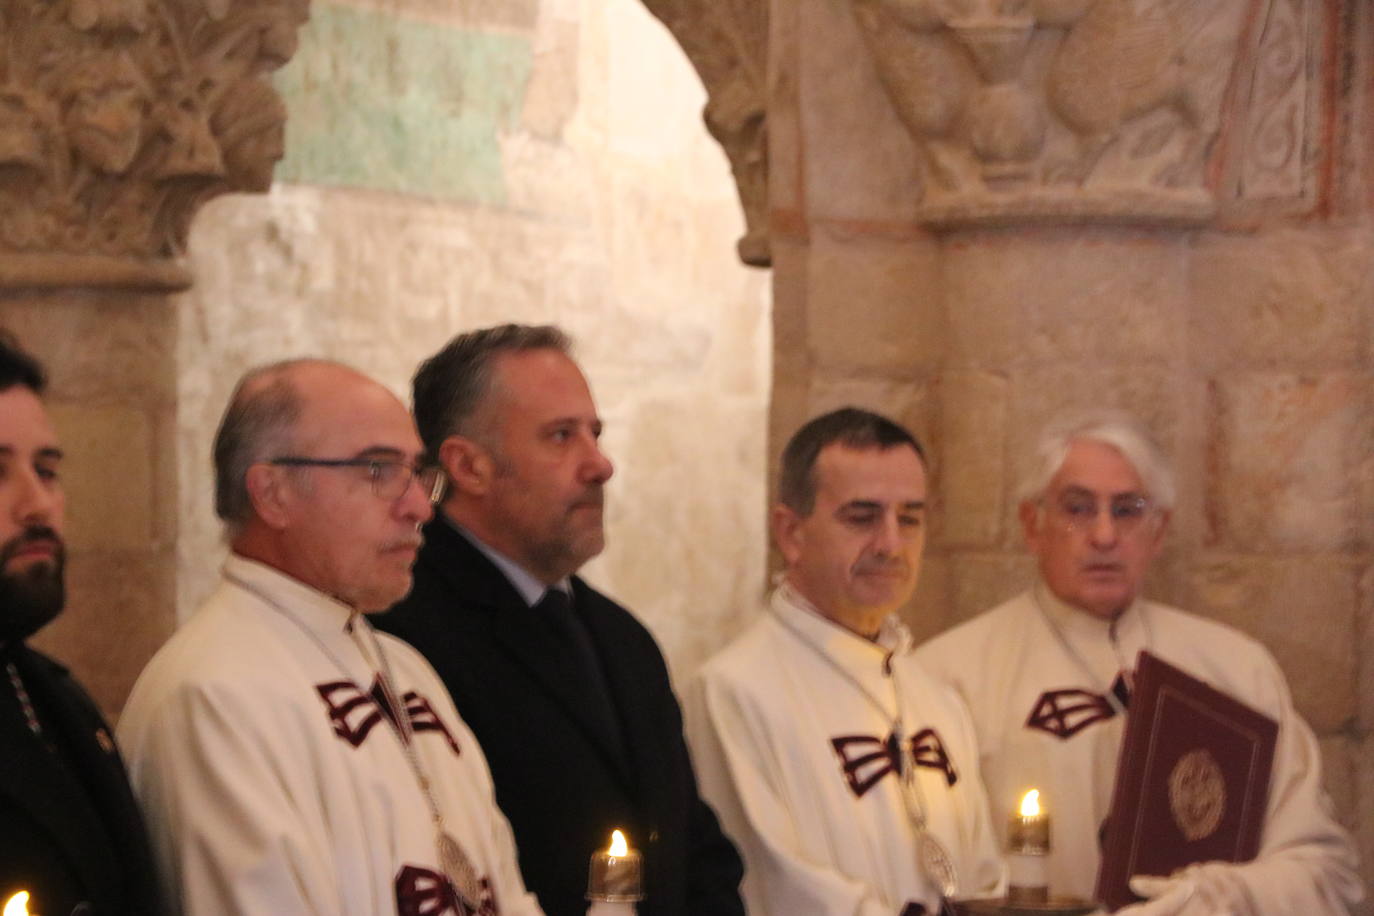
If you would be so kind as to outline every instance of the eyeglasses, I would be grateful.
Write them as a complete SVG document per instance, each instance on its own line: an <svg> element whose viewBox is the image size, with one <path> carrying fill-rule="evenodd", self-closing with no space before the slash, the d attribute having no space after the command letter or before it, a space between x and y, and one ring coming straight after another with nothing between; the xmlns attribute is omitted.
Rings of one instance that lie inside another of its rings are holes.
<svg viewBox="0 0 1374 916"><path fill-rule="evenodd" d="M296 456L282 456L268 460L269 465L290 467L367 468L374 495L388 502L398 499L407 491L412 480L418 481L420 487L427 495L431 503L438 503L444 492L444 478L441 468L433 465L419 466L400 459L361 458L327 459Z"/></svg>
<svg viewBox="0 0 1374 916"><path fill-rule="evenodd" d="M1052 515L1070 531L1080 532L1088 530L1095 524L1102 509L1094 497L1083 493L1069 492L1060 495L1049 508ZM1119 533L1128 534L1136 530L1155 515L1153 504L1146 497L1135 494L1123 494L1110 499L1104 508L1110 521Z"/></svg>

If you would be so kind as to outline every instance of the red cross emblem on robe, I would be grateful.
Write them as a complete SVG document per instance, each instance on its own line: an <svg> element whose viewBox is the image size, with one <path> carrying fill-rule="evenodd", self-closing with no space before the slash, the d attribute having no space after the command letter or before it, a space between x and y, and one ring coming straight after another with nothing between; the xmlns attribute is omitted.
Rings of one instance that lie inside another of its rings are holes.
<svg viewBox="0 0 1374 916"><path fill-rule="evenodd" d="M894 732L885 739L869 736L854 735L832 738L830 742L841 763L844 777L856 797L861 797L888 774L901 771L902 755L897 736ZM912 758L917 766L940 770L945 776L948 786L953 786L958 778L941 740L934 729L927 728L916 733L910 740Z"/></svg>
<svg viewBox="0 0 1374 916"><path fill-rule="evenodd" d="M1091 725L1111 719L1116 713L1116 709L1106 696L1079 688L1061 688L1043 692L1033 706L1025 725L1027 729L1043 731L1061 740L1067 740ZM1120 701L1123 708L1129 704L1129 690L1124 676L1119 674L1110 690Z"/></svg>
<svg viewBox="0 0 1374 916"><path fill-rule="evenodd" d="M482 879L482 898L477 910L466 906L448 878L436 871L411 865L401 867L395 879L398 916L499 916L499 910L487 879Z"/></svg>
<svg viewBox="0 0 1374 916"><path fill-rule="evenodd" d="M355 748L360 747L385 716L394 725L400 724L387 699L379 678L376 678L369 693L364 693L351 681L337 681L318 684L315 689L323 701L335 734ZM409 717L414 733L431 731L441 733L455 756L460 753L457 743L427 699L413 691L406 691L401 700Z"/></svg>

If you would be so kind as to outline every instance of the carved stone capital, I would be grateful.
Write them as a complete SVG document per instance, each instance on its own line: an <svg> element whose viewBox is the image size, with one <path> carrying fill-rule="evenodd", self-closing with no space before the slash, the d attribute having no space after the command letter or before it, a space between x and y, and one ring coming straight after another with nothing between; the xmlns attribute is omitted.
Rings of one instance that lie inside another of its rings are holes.
<svg viewBox="0 0 1374 916"><path fill-rule="evenodd" d="M768 0L643 0L644 5L671 30L702 80L709 96L704 115L709 132L722 146L731 165L746 221L746 234L736 246L743 262L756 266L767 266L772 262L768 230L768 201L766 103L766 72L768 49Z"/></svg>
<svg viewBox="0 0 1374 916"><path fill-rule="evenodd" d="M210 198L231 191L265 191L283 151L284 105L263 77L295 53L297 31L308 15L308 0L0 0L4 44L0 46L0 221L0 287L51 286L185 288L191 280L181 262L193 213Z"/></svg>
<svg viewBox="0 0 1374 916"><path fill-rule="evenodd" d="M1268 0L891 0L851 0L891 101L918 145L924 183L919 219L932 226L1065 221L1191 225L1210 220L1218 206L1207 175L1208 154L1220 129L1223 107L1248 27Z"/></svg>

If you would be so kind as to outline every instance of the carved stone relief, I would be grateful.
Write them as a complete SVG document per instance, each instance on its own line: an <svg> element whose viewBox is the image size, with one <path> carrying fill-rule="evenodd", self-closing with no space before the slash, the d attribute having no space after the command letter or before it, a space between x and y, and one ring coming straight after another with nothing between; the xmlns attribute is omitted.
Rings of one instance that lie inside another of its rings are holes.
<svg viewBox="0 0 1374 916"><path fill-rule="evenodd" d="M919 219L933 225L1059 220L1195 224L1210 218L1217 206L1205 179L1207 156L1218 129L1242 34L1259 7L1290 5L1301 0L851 0L891 100L920 147L925 189Z"/></svg>
<svg viewBox="0 0 1374 916"><path fill-rule="evenodd" d="M297 28L307 19L308 0L0 0L0 209L0 286L137 286L172 289L186 286L190 279L179 263L193 214L209 198L228 191L266 191L275 162L281 158L285 107L263 77L295 53Z"/></svg>
<svg viewBox="0 0 1374 916"><path fill-rule="evenodd" d="M1254 74L1249 89L1248 110L1250 121L1240 172L1240 196L1247 199L1298 198L1308 191L1303 152L1313 114L1310 110L1308 68L1309 9L1306 0L1273 0L1259 24L1259 36L1254 58Z"/></svg>
<svg viewBox="0 0 1374 916"><path fill-rule="evenodd" d="M725 150L732 168L746 221L746 234L736 245L741 259L748 264L765 267L771 263L768 229L767 179L766 78L768 38L768 0L643 0L645 6L667 26L682 46L709 93L704 114L707 128Z"/></svg>

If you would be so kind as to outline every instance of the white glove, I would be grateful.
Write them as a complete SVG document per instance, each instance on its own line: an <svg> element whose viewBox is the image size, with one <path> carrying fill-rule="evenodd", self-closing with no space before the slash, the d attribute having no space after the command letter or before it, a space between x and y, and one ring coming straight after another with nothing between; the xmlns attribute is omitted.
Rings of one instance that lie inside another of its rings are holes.
<svg viewBox="0 0 1374 916"><path fill-rule="evenodd" d="M1202 912L1193 905L1197 892L1196 882L1185 871L1169 877L1138 875L1131 878L1129 884L1132 891L1142 897L1146 898L1144 902L1132 905L1117 911L1120 916L1182 916L1187 913L1191 916L1196 912L1201 916Z"/></svg>
<svg viewBox="0 0 1374 916"><path fill-rule="evenodd" d="M1168 877L1137 875L1130 879L1131 890L1147 900L1116 911L1116 916L1249 916L1252 912L1243 884L1236 880L1233 865L1213 862L1189 866Z"/></svg>

